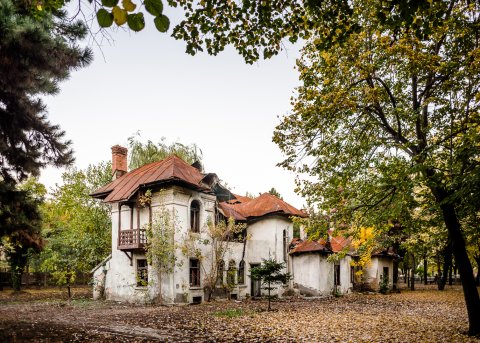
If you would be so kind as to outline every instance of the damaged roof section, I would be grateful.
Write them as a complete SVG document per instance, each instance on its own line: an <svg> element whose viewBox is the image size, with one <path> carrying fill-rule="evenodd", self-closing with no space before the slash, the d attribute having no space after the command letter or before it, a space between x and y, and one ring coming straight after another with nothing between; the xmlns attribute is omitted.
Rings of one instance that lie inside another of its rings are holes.
<svg viewBox="0 0 480 343"><path fill-rule="evenodd" d="M323 253L327 254L340 252L347 248L349 253L354 252L350 246L351 242L351 238L347 238L342 236L336 237L331 237L329 242L323 239L319 239L318 241L313 241L307 240L303 241L299 239L292 240L291 246L294 247L290 250L290 254L311 253Z"/></svg>
<svg viewBox="0 0 480 343"><path fill-rule="evenodd" d="M237 221L245 221L268 215L277 215L307 217L306 213L299 210L282 200L268 193L264 193L253 199L235 194L222 185L218 176L214 173L204 173L201 164L196 162L190 165L176 155L171 156L163 160L150 163L126 173L126 149L115 145L112 149L112 171L118 178L96 191L90 195L109 203L130 201L140 191L150 188L167 186L169 184L177 184L198 191L216 195L219 211L227 218L233 218Z"/></svg>
<svg viewBox="0 0 480 343"><path fill-rule="evenodd" d="M230 200L220 204L223 211L227 213L232 213L232 215L236 220L235 215L239 215L249 219L253 219L257 217L261 217L266 215L273 214L302 217L307 217L306 213L297 209L291 205L273 195L268 193L264 193L259 196L252 199L245 197L237 197L236 200Z"/></svg>

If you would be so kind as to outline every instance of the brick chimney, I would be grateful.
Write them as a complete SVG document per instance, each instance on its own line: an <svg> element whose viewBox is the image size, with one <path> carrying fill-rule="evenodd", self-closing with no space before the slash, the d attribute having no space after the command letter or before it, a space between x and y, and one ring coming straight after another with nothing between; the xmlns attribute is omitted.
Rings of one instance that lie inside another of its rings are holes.
<svg viewBox="0 0 480 343"><path fill-rule="evenodd" d="M128 149L119 145L116 145L111 148L112 154L112 171L114 179L116 179L127 173L127 155Z"/></svg>

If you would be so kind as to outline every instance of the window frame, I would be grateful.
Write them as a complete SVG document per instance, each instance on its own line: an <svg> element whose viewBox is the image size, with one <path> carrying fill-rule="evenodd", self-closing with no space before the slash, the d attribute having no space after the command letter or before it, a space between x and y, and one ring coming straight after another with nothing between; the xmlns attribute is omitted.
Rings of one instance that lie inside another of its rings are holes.
<svg viewBox="0 0 480 343"><path fill-rule="evenodd" d="M136 286L139 287L146 287L148 284L148 263L147 259L141 258L137 259L136 260Z"/></svg>
<svg viewBox="0 0 480 343"><path fill-rule="evenodd" d="M230 285L236 285L236 276L237 272L236 263L234 260L230 260L228 265L227 276L227 284Z"/></svg>
<svg viewBox="0 0 480 343"><path fill-rule="evenodd" d="M200 215L201 205L200 201L195 199L190 204L190 231L195 233L199 233L200 231Z"/></svg>
<svg viewBox="0 0 480 343"><path fill-rule="evenodd" d="M341 276L340 278L341 273L340 264L334 264L334 286L341 286Z"/></svg>
<svg viewBox="0 0 480 343"><path fill-rule="evenodd" d="M195 258L190 258L189 261L189 281L190 287L201 287L201 280L200 275L201 277L200 268L200 263L199 259Z"/></svg>
<svg viewBox="0 0 480 343"><path fill-rule="evenodd" d="M239 266L237 272L237 283L240 285L245 285L245 262L246 261L242 260L239 262Z"/></svg>

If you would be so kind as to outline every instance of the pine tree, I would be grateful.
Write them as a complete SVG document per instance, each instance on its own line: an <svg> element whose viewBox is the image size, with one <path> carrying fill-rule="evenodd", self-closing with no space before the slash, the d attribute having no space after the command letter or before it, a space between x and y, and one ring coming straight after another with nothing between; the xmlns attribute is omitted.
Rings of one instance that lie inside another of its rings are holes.
<svg viewBox="0 0 480 343"><path fill-rule="evenodd" d="M10 249L8 254L17 272L13 279L20 277L26 262L25 258L28 248L40 249L42 244L39 234L38 201L30 199L28 193L17 188L18 183L31 175L38 175L41 168L47 165L64 166L73 162L73 155L69 141L64 139L64 133L58 125L51 124L47 118L46 108L39 96L44 95L55 95L58 91L58 83L68 77L70 70L87 65L92 59L91 50L79 48L76 42L87 34L84 23L66 21L64 12L44 13L33 16L27 1L0 0L0 238L7 239Z"/></svg>

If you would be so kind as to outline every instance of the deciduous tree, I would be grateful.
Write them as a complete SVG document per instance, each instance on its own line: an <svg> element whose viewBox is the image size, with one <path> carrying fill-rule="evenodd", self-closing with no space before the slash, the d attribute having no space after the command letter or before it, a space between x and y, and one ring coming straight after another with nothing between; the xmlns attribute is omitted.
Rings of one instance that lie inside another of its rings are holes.
<svg viewBox="0 0 480 343"><path fill-rule="evenodd" d="M111 164L103 162L98 165L91 165L86 170L70 169L62 175L63 185L57 185L52 194L52 198L42 206L43 223L41 232L47 241L45 248L41 255L43 269L52 273L57 284L69 287L74 281L78 272L87 273L96 265L108 256L111 251L111 230L110 211L107 205L99 202L88 195L111 181Z"/></svg>
<svg viewBox="0 0 480 343"><path fill-rule="evenodd" d="M460 195L468 191L465 187L478 173L478 157L480 64L478 39L480 10L478 3L457 1L434 3L442 23L431 23L427 34L417 34L411 30L393 30L375 16L376 1L354 1L349 3L355 10L348 20L359 24L358 30L346 37L345 41L329 48L321 44L324 36L316 35L309 40L298 63L302 83L294 100L292 113L284 117L273 138L287 156L281 165L309 177L300 182L301 193L314 202L321 202L326 209L336 207L343 214L361 211L360 221L367 222L376 207L376 220L383 215L391 217L395 204L406 204L404 197L412 196L416 187L426 187L431 195L436 213L442 217L452 243L453 253L459 267L469 318L469 334L480 334L480 301L474 281L472 267L467 255L460 219L457 214ZM475 148L466 151L473 143Z"/></svg>
<svg viewBox="0 0 480 343"><path fill-rule="evenodd" d="M190 164L202 161L202 150L195 144L186 145L179 142L175 142L170 144L166 143L166 138L162 137L159 143L156 144L149 140L145 143L140 142L140 135L138 134L128 138L129 146L129 168L134 169L149 163L161 160L173 154L174 154L181 158L186 162Z"/></svg>

